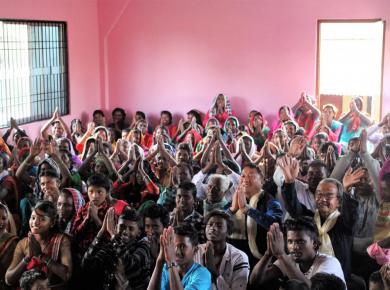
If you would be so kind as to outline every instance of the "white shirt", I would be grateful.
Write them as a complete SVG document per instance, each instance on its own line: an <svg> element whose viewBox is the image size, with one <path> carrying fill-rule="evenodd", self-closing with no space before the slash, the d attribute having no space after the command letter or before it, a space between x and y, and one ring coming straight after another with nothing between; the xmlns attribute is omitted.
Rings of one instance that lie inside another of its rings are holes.
<svg viewBox="0 0 390 290"><path fill-rule="evenodd" d="M214 290L246 290L250 271L249 266L248 256L242 251L230 244L226 242L226 250L219 267L219 275L215 283L212 284ZM202 244L198 246L198 249L194 256L194 262L198 263L205 266L204 259L206 244Z"/></svg>
<svg viewBox="0 0 390 290"><path fill-rule="evenodd" d="M309 279L317 273L322 273L333 274L343 280L345 285L345 280L342 268L338 259L332 256L325 254L321 253L317 253L317 255L312 265L308 271L304 273L305 277ZM287 272L281 263L278 260L273 264L280 269L284 276L287 276ZM289 256L293 264L299 269L299 264L294 262L292 258Z"/></svg>

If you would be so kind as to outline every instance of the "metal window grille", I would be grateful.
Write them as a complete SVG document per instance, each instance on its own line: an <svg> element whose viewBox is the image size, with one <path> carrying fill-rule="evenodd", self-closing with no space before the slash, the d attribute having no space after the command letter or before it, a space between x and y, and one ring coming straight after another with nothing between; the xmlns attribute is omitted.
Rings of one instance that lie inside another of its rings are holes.
<svg viewBox="0 0 390 290"><path fill-rule="evenodd" d="M69 114L68 73L66 23L62 22L0 20L0 128L9 126L9 121L12 116L20 124L51 118L56 106L62 115Z"/></svg>

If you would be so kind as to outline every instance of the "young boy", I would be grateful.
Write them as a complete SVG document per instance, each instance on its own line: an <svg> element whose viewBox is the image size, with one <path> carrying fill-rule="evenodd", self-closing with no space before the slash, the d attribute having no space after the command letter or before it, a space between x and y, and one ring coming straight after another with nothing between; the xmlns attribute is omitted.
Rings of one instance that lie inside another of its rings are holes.
<svg viewBox="0 0 390 290"><path fill-rule="evenodd" d="M115 213L118 217L127 205L124 201L112 199L110 195L111 181L106 176L99 174L93 174L87 181L87 189L89 201L87 204L80 208L75 219L73 227L73 233L75 244L78 244L78 254L82 257L95 237L102 225L106 213L110 206L115 207Z"/></svg>

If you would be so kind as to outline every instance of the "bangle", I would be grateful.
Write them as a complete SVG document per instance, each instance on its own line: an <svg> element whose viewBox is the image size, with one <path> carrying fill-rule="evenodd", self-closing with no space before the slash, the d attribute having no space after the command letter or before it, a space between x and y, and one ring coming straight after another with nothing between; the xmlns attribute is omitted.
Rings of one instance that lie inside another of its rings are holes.
<svg viewBox="0 0 390 290"><path fill-rule="evenodd" d="M32 258L24 257L22 260L25 265L29 264L29 263L31 259Z"/></svg>
<svg viewBox="0 0 390 290"><path fill-rule="evenodd" d="M167 268L169 269L174 267L178 267L178 264L175 262L169 262L171 263L167 263Z"/></svg>
<svg viewBox="0 0 390 290"><path fill-rule="evenodd" d="M49 258L45 260L45 263L48 268L49 266L52 262L52 260L53 259Z"/></svg>

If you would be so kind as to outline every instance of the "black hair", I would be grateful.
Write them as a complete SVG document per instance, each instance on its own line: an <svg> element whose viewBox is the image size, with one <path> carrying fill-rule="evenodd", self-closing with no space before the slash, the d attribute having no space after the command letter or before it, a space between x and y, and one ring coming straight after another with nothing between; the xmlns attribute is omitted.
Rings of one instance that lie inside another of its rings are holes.
<svg viewBox="0 0 390 290"><path fill-rule="evenodd" d="M94 186L98 187L102 187L106 189L107 193L108 194L109 194L111 187L111 180L106 176L102 174L97 173L90 176L87 181L87 187Z"/></svg>
<svg viewBox="0 0 390 290"><path fill-rule="evenodd" d="M81 127L82 127L82 123L81 120L76 118L77 119L73 119L71 122L70 128L72 132L72 128L74 124L79 123L80 123ZM84 130L83 129L83 128L80 129Z"/></svg>
<svg viewBox="0 0 390 290"><path fill-rule="evenodd" d="M149 206L147 206L143 214L145 220L145 218L156 219L160 219L161 223L162 223L164 228L168 227L169 223L169 214L168 210L164 207L162 205L153 203Z"/></svg>
<svg viewBox="0 0 390 290"><path fill-rule="evenodd" d="M50 229L51 232L59 232L59 230L58 226L56 222L57 218L57 209L55 204L50 201L42 200L43 201L38 201L38 203L34 206L33 211L39 210L39 211L43 212L45 216L49 217L50 219L53 223L53 227L51 228Z"/></svg>
<svg viewBox="0 0 390 290"><path fill-rule="evenodd" d="M190 191L195 201L196 199L197 189L194 183L190 182L184 182L180 184L179 183L177 190L181 189L182 190Z"/></svg>
<svg viewBox="0 0 390 290"><path fill-rule="evenodd" d="M320 132L316 134L312 137L315 138L316 138L328 140L329 137L327 133L323 132Z"/></svg>
<svg viewBox="0 0 390 290"><path fill-rule="evenodd" d="M33 268L33 269L25 271L24 271L19 280L19 284L22 290L30 290L32 287L35 281L39 280L43 280L47 279L47 277L46 273L42 271L35 268Z"/></svg>
<svg viewBox="0 0 390 290"><path fill-rule="evenodd" d="M309 286L304 282L300 280L295 279L292 279L282 282L281 289L286 290L309 290Z"/></svg>
<svg viewBox="0 0 390 290"><path fill-rule="evenodd" d="M328 175L328 170L326 165L323 161L316 159L317 160L313 160L309 163L309 167L320 167L324 168L326 175L327 177Z"/></svg>
<svg viewBox="0 0 390 290"><path fill-rule="evenodd" d="M233 161L229 159L225 159L224 161L223 159L223 164L224 164L231 170L237 174L240 174L241 172L240 168L236 162L233 162Z"/></svg>
<svg viewBox="0 0 390 290"><path fill-rule="evenodd" d="M298 217L295 219L287 219L284 225L286 237L288 231L302 231L304 232L314 241L315 245L315 250L317 251L322 243L319 240L319 235L317 227L312 217L304 216L300 216L302 217Z"/></svg>
<svg viewBox="0 0 390 290"><path fill-rule="evenodd" d="M123 119L126 117L126 113L124 109L122 108L116 107L118 108L116 108L112 111L112 115L113 117L116 112L120 112L122 115Z"/></svg>
<svg viewBox="0 0 390 290"><path fill-rule="evenodd" d="M256 164L252 163L248 163L243 167L242 171L243 170L246 168L255 169L258 174L259 175L261 179L265 179L264 178L263 174L261 170Z"/></svg>
<svg viewBox="0 0 390 290"><path fill-rule="evenodd" d="M330 289L335 290L344 290L345 286L344 281L340 278L333 274L325 273L316 273L315 275L311 277L311 289L314 290L326 290Z"/></svg>
<svg viewBox="0 0 390 290"><path fill-rule="evenodd" d="M3 170L6 170L8 167L9 159L8 155L4 153L0 153L0 157L2 160Z"/></svg>
<svg viewBox="0 0 390 290"><path fill-rule="evenodd" d="M200 125L202 125L201 117L199 111L195 110L196 109L192 109L186 113L189 114L193 114L191 115L195 116L196 120L196 123Z"/></svg>
<svg viewBox="0 0 390 290"><path fill-rule="evenodd" d="M58 179L60 178L56 170L49 168L51 169L45 169L40 171L39 176L39 178L44 177L49 177L53 178Z"/></svg>
<svg viewBox="0 0 390 290"><path fill-rule="evenodd" d="M371 274L369 278L369 282L376 283L378 283L382 285L383 288L384 286L383 281L381 275L379 271L376 271L372 273Z"/></svg>
<svg viewBox="0 0 390 290"><path fill-rule="evenodd" d="M141 116L142 118L142 119L146 120L146 116L144 112L140 111L136 111L135 115Z"/></svg>
<svg viewBox="0 0 390 290"><path fill-rule="evenodd" d="M390 172L386 172L388 173L383 174L381 178L380 177L380 181L384 181L390 183Z"/></svg>
<svg viewBox="0 0 390 290"><path fill-rule="evenodd" d="M170 120L169 125L173 124L172 123L172 118L173 120L172 114L171 112L167 110L163 110L162 112L161 110L160 117L165 114L166 116L167 114Z"/></svg>
<svg viewBox="0 0 390 290"><path fill-rule="evenodd" d="M232 220L229 214L228 214L221 210L213 210L207 214L204 220L204 224L206 224L207 226L208 221L213 217L219 217L225 220L226 222L227 227L227 231L229 235L232 233Z"/></svg>
<svg viewBox="0 0 390 290"><path fill-rule="evenodd" d="M125 208L119 217L119 219L130 221L137 222L139 228L142 228L143 226L143 221L141 217L136 210L128 208Z"/></svg>
<svg viewBox="0 0 390 290"><path fill-rule="evenodd" d="M360 139L360 137L353 137L349 139L348 144L348 145L353 141L359 141Z"/></svg>
<svg viewBox="0 0 390 290"><path fill-rule="evenodd" d="M337 145L333 142L329 141L330 142L327 142L321 145L321 147L319 149L320 152L325 154L326 153L327 153L329 146L333 147L336 157L337 160L339 156L338 149Z"/></svg>
<svg viewBox="0 0 390 290"><path fill-rule="evenodd" d="M130 128L124 128L126 129L122 129L121 132L123 133L126 132L124 133L129 134L131 130Z"/></svg>
<svg viewBox="0 0 390 290"><path fill-rule="evenodd" d="M104 117L105 116L103 111L101 110L95 110L93 113L93 117L95 117L95 115L99 114L103 116Z"/></svg>
<svg viewBox="0 0 390 290"><path fill-rule="evenodd" d="M190 224L184 224L174 227L174 234L182 236L187 237L190 239L191 243L193 246L197 246L199 241L198 238L198 233L194 227Z"/></svg>

